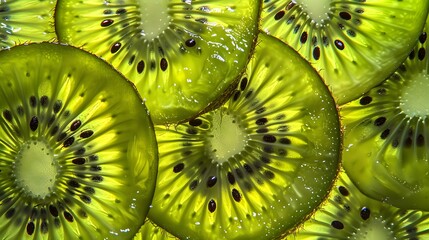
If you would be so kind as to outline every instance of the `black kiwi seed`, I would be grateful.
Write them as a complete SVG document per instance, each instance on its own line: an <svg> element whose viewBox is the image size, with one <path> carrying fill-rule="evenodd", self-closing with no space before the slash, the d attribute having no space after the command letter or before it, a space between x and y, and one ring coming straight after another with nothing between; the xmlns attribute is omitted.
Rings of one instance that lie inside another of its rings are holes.
<svg viewBox="0 0 429 240"><path fill-rule="evenodd" d="M340 40L335 40L334 43L336 47L340 50L343 50L345 48L344 43Z"/></svg>
<svg viewBox="0 0 429 240"><path fill-rule="evenodd" d="M240 202L241 200L241 196L239 192L239 191L234 188L231 193L233 198L236 202Z"/></svg>
<svg viewBox="0 0 429 240"><path fill-rule="evenodd" d="M145 67L145 62L142 60L138 62L137 67L137 71L139 74L142 73ZM132 59L134 59L133 57Z"/></svg>
<svg viewBox="0 0 429 240"><path fill-rule="evenodd" d="M424 44L426 41L427 37L427 33L425 32L424 32L420 35L419 40L421 44Z"/></svg>
<svg viewBox="0 0 429 240"><path fill-rule="evenodd" d="M62 101L58 100L54 103L53 108L54 113L58 113L61 109L62 105Z"/></svg>
<svg viewBox="0 0 429 240"><path fill-rule="evenodd" d="M116 14L118 14L118 15L126 13L128 11L125 9L121 8L116 10Z"/></svg>
<svg viewBox="0 0 429 240"><path fill-rule="evenodd" d="M258 125L264 125L269 121L265 118L260 118L258 119L257 119L255 123Z"/></svg>
<svg viewBox="0 0 429 240"><path fill-rule="evenodd" d="M29 103L31 107L36 107L37 105L37 98L35 96L31 96L29 100Z"/></svg>
<svg viewBox="0 0 429 240"><path fill-rule="evenodd" d="M160 67L162 71L166 71L167 67L168 67L168 63L166 59L164 58L162 58L160 62Z"/></svg>
<svg viewBox="0 0 429 240"><path fill-rule="evenodd" d="M364 206L361 210L360 215L363 220L366 220L370 218L370 209L365 207Z"/></svg>
<svg viewBox="0 0 429 240"><path fill-rule="evenodd" d="M71 132L72 131L76 131L81 125L81 121L80 120L76 120L73 122L72 123L70 127Z"/></svg>
<svg viewBox="0 0 429 240"><path fill-rule="evenodd" d="M63 144L63 147L67 147L71 146L74 142L74 137L70 137L66 139Z"/></svg>
<svg viewBox="0 0 429 240"><path fill-rule="evenodd" d="M217 180L217 177L215 176L210 176L207 181L207 187L211 188L212 187L216 184Z"/></svg>
<svg viewBox="0 0 429 240"><path fill-rule="evenodd" d="M281 10L282 11L277 12L274 17L275 20L280 20L285 15L285 11Z"/></svg>
<svg viewBox="0 0 429 240"><path fill-rule="evenodd" d="M185 45L189 47L194 47L196 45L196 41L195 40L191 38L192 39L189 39L185 41Z"/></svg>
<svg viewBox="0 0 429 240"><path fill-rule="evenodd" d="M175 165L173 169L173 172L177 173L181 172L184 168L185 164L184 166L184 163L180 163L176 165Z"/></svg>
<svg viewBox="0 0 429 240"><path fill-rule="evenodd" d="M263 141L269 143L275 143L277 139L276 138L275 136L271 135L267 134L269 135L264 135L263 137Z"/></svg>
<svg viewBox="0 0 429 240"><path fill-rule="evenodd" d="M374 125L377 126L381 126L386 122L386 118L384 117L379 117L374 121Z"/></svg>
<svg viewBox="0 0 429 240"><path fill-rule="evenodd" d="M40 103L42 106L43 107L47 107L49 103L49 98L45 95L40 98Z"/></svg>
<svg viewBox="0 0 429 240"><path fill-rule="evenodd" d="M335 220L331 222L331 226L335 228L340 230L343 229L344 229L344 224L342 222Z"/></svg>
<svg viewBox="0 0 429 240"><path fill-rule="evenodd" d="M236 181L234 175L230 172L228 172L227 175L228 181L231 185L235 184Z"/></svg>
<svg viewBox="0 0 429 240"><path fill-rule="evenodd" d="M202 124L202 120L197 118L195 119L193 119L189 121L189 124L192 126L196 127L201 125Z"/></svg>
<svg viewBox="0 0 429 240"><path fill-rule="evenodd" d="M91 130L85 130L87 131L83 131L80 135L81 138L88 138L92 136L94 132Z"/></svg>
<svg viewBox="0 0 429 240"><path fill-rule="evenodd" d="M193 190L197 187L198 183L198 180L193 180L189 185L189 189L192 190Z"/></svg>
<svg viewBox="0 0 429 240"><path fill-rule="evenodd" d="M340 12L339 15L342 19L346 20L350 20L351 18L351 17L350 13L346 12Z"/></svg>
<svg viewBox="0 0 429 240"><path fill-rule="evenodd" d="M8 110L4 110L3 112L3 116L7 121L12 122L12 118L13 120L11 112Z"/></svg>
<svg viewBox="0 0 429 240"><path fill-rule="evenodd" d="M110 19L106 19L104 20L99 24L103 27L106 27L111 25L112 23L113 25L114 20Z"/></svg>
<svg viewBox="0 0 429 240"><path fill-rule="evenodd" d="M208 207L209 211L213 213L216 209L216 204L215 200L211 199L208 204Z"/></svg>
<svg viewBox="0 0 429 240"><path fill-rule="evenodd" d="M110 53L114 53L118 52L122 45L120 42L117 42L113 44L110 50L112 52Z"/></svg>
<svg viewBox="0 0 429 240"><path fill-rule="evenodd" d="M35 116L33 116L30 121L29 125L31 130L34 131L38 128L39 122L37 117Z"/></svg>
<svg viewBox="0 0 429 240"><path fill-rule="evenodd" d="M365 96L360 99L360 104L363 105L367 105L372 102L372 97L368 96Z"/></svg>

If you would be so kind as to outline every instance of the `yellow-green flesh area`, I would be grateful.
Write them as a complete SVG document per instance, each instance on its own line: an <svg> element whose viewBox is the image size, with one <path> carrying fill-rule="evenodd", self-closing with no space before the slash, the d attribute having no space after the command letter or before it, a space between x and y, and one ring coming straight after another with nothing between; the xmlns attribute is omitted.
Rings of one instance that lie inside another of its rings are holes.
<svg viewBox="0 0 429 240"><path fill-rule="evenodd" d="M344 166L351 178L364 193L374 198L388 202L398 207L429 210L429 127L428 122L429 110L429 102L427 92L429 84L429 59L426 53L429 45L427 38L427 26L418 39L418 43L410 54L408 58L394 74L381 85L371 90L359 99L341 107L345 131L344 154L343 152Z"/></svg>
<svg viewBox="0 0 429 240"><path fill-rule="evenodd" d="M148 219L146 221L139 231L132 240L173 240L177 239L175 236L169 233L165 230L162 228L158 226Z"/></svg>
<svg viewBox="0 0 429 240"><path fill-rule="evenodd" d="M339 162L340 139L339 120L334 102L328 90L314 69L293 50L278 40L265 34L260 34L255 54L247 68L245 76L241 79L231 98L221 107L183 124L166 127L162 125L155 126L159 146L160 162L157 186L149 217L156 224L182 239L272 239L287 232L306 217L320 203L327 193L336 174Z"/></svg>
<svg viewBox="0 0 429 240"><path fill-rule="evenodd" d="M182 1L178 0L146 1L87 1L61 0L57 4L56 27L60 41L83 47L108 61L134 83L145 100L155 123L175 123L189 119L196 115L211 104L215 99L228 92L230 85L238 80L239 74L243 72L254 44L257 31L257 24L260 5L258 0L208 1Z"/></svg>
<svg viewBox="0 0 429 240"><path fill-rule="evenodd" d="M53 40L56 36L54 26L54 9L56 1L50 0L11 0L5 1L0 1L0 49L6 49L18 44L32 42Z"/></svg>
<svg viewBox="0 0 429 240"><path fill-rule="evenodd" d="M413 0L404 1L390 0L353 0L333 1L325 0L321 1L311 0L269 0L263 2L261 27L264 31L282 40L294 48L316 68L331 90L338 103L343 104L355 99L387 78L405 59L410 52L425 22L429 7L429 1Z"/></svg>
<svg viewBox="0 0 429 240"><path fill-rule="evenodd" d="M341 171L333 189L321 208L316 211L312 217L296 230L297 231L284 239L309 240L332 240L340 239L363 240L381 240L404 239L427 239L429 229L429 212L425 212L413 210L400 209L370 198L359 191L357 187L353 184L344 171Z"/></svg>
<svg viewBox="0 0 429 240"><path fill-rule="evenodd" d="M153 126L142 100L133 85L107 64L94 56L69 46L48 43L17 46L0 52L0 156L0 232L3 239L129 239L135 234L143 223L153 196L157 167L157 148Z"/></svg>

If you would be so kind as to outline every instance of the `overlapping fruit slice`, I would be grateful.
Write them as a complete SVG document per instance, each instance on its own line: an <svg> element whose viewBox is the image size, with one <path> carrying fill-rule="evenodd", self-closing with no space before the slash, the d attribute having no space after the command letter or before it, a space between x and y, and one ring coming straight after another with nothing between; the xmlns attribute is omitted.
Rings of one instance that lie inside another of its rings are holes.
<svg viewBox="0 0 429 240"><path fill-rule="evenodd" d="M323 200L330 188L338 169L340 149L340 137L339 120L336 107L330 93L317 73L298 53L273 37L261 33L254 56L249 63L246 72L230 99L221 107L182 124L168 127L161 125L155 127L159 147L160 163L156 190L149 217L156 224L182 239L272 239L286 233L305 218Z"/></svg>
<svg viewBox="0 0 429 240"><path fill-rule="evenodd" d="M316 68L331 90L338 103L343 104L358 97L380 83L392 73L406 58L416 41L424 24L429 8L429 2L418 0L399 1L395 0L340 0L336 1L328 0L263 0L263 7L261 28L270 34L279 38L294 48Z"/></svg>
<svg viewBox="0 0 429 240"><path fill-rule="evenodd" d="M151 1L122 0L100 1L90 1L60 0L57 5L56 20L56 28L60 40L83 48L100 56L109 62L135 84L146 102L155 123L174 123L192 118L212 103L216 99L231 92L233 88L231 84L239 80L238 75L243 72L256 38L260 4L258 0L242 0L224 1L220 0L198 1L167 0Z"/></svg>
<svg viewBox="0 0 429 240"><path fill-rule="evenodd" d="M143 223L154 193L157 168L157 148L154 129L142 100L132 84L109 65L95 56L73 47L50 43L42 43L17 46L0 52L0 147L0 232L3 239L131 239Z"/></svg>
<svg viewBox="0 0 429 240"><path fill-rule="evenodd" d="M428 24L418 39L418 43L410 54L408 58L391 77L382 84L372 89L359 99L341 107L345 129L345 150L343 156L345 169L354 183L366 194L374 198L385 201L402 208L413 208L429 210L429 120L429 101L428 97L429 81L429 58L427 52L428 46Z"/></svg>
<svg viewBox="0 0 429 240"><path fill-rule="evenodd" d="M9 0L0 2L0 49L5 49L24 42L47 41L55 38L54 19L53 17L54 13L55 1L49 0Z"/></svg>
<svg viewBox="0 0 429 240"><path fill-rule="evenodd" d="M342 171L329 197L319 210L294 233L288 236L286 239L308 240L335 239L370 240L411 239L427 239L429 232L429 212L425 212L414 210L399 209L390 205L370 198L361 193L355 185L350 180L344 171Z"/></svg>

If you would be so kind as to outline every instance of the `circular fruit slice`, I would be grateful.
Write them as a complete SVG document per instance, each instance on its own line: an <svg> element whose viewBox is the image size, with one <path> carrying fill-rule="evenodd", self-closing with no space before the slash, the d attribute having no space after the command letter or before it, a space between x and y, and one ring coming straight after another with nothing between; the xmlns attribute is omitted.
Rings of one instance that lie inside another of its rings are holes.
<svg viewBox="0 0 429 240"><path fill-rule="evenodd" d="M9 0L0 2L0 49L6 49L16 45L17 44L25 42L38 41L46 41L54 39L56 36L53 21L54 23L54 12L55 2L50 0Z"/></svg>
<svg viewBox="0 0 429 240"><path fill-rule="evenodd" d="M387 78L405 59L411 50L423 27L429 8L429 1L413 0L406 1L388 0L342 0L338 1L326 0L313 1L305 0L264 0L261 28L268 33L281 39L295 49L311 63L319 72L333 93L334 97L340 105L357 98Z"/></svg>
<svg viewBox="0 0 429 240"><path fill-rule="evenodd" d="M426 53L429 46L429 41L427 39L428 24L420 36L418 43L407 59L392 76L382 84L372 89L361 98L343 106L341 110L343 117L345 129L345 150L343 156L345 169L354 183L366 194L374 198L385 201L402 208L417 208L429 211L429 156L429 101L427 93L429 86L429 58Z"/></svg>
<svg viewBox="0 0 429 240"><path fill-rule="evenodd" d="M275 38L262 34L259 38L254 57L250 61L246 73L229 101L219 108L180 125L168 127L161 125L155 126L160 156L160 163L156 190L149 217L155 223L180 238L203 239L272 239L286 232L304 219L323 199L330 188L337 171L339 161L340 139L339 120L334 102L327 88L315 70L292 49Z"/></svg>
<svg viewBox="0 0 429 240"><path fill-rule="evenodd" d="M257 33L257 25L260 3L256 0L244 0L222 1L217 0L199 1L166 0L150 1L117 0L113 1L86 1L63 0L58 1L56 17L56 28L60 40L74 45L81 46L106 60L133 82L146 102L155 123L175 123L189 119L209 106L215 99L233 90L231 83L239 81L238 77L244 70Z"/></svg>
<svg viewBox="0 0 429 240"><path fill-rule="evenodd" d="M143 223L153 196L157 167L157 150L154 129L142 100L131 83L105 62L92 55L73 47L50 43L15 46L9 51L0 51L0 137L0 231L3 239L131 239Z"/></svg>
<svg viewBox="0 0 429 240"><path fill-rule="evenodd" d="M409 239L427 239L429 228L429 212L425 212L414 210L399 209L388 204L377 201L367 197L356 188L347 176L344 171L342 171L333 191L320 209L294 233L289 235L286 239L310 240L331 239L372 240Z"/></svg>

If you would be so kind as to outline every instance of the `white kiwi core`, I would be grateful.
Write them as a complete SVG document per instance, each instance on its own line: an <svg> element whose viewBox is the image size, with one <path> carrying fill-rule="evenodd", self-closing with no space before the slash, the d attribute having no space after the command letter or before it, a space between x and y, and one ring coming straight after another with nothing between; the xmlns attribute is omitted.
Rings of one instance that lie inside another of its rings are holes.
<svg viewBox="0 0 429 240"><path fill-rule="evenodd" d="M141 17L141 34L144 38L148 40L152 40L160 35L163 31L167 29L170 23L170 17L168 13L168 6L169 0L157 0L153 1L147 0L140 0L139 2Z"/></svg>
<svg viewBox="0 0 429 240"><path fill-rule="evenodd" d="M357 230L352 238L352 239L359 240L389 240L394 239L394 235L391 229L390 229L386 226L386 222L384 220L376 218L369 218L362 227Z"/></svg>
<svg viewBox="0 0 429 240"><path fill-rule="evenodd" d="M36 198L43 198L49 195L53 191L58 169L52 150L44 141L28 141L22 145L20 150L16 158L15 165L14 174L19 185Z"/></svg>
<svg viewBox="0 0 429 240"><path fill-rule="evenodd" d="M238 122L235 117L230 114L226 109L220 109L213 112L212 128L208 138L209 144L207 144L207 150L214 160L215 161L220 164L229 160L230 158L244 150L248 140L247 135L240 127Z"/></svg>
<svg viewBox="0 0 429 240"><path fill-rule="evenodd" d="M318 24L323 25L324 21L329 19L329 17L328 13L330 13L330 4L332 0L293 0L293 2L297 3L303 10L305 12L309 15L310 18Z"/></svg>
<svg viewBox="0 0 429 240"><path fill-rule="evenodd" d="M400 108L407 116L412 117L424 117L429 116L429 100L428 96L429 92L429 75L423 72L413 76L406 84L401 91L402 91L400 102Z"/></svg>

